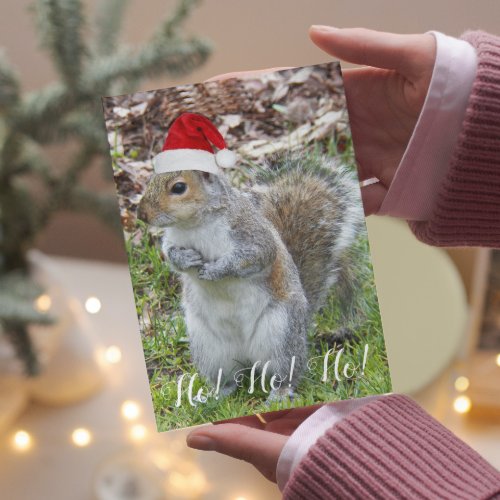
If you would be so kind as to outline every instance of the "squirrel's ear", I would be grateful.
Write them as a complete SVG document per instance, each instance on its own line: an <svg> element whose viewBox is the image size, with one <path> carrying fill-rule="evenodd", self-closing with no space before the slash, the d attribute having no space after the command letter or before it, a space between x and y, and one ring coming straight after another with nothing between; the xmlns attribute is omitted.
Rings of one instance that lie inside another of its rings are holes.
<svg viewBox="0 0 500 500"><path fill-rule="evenodd" d="M210 185L219 185L221 182L219 175L212 173L204 171L199 171L199 175L202 181L203 182Z"/></svg>
<svg viewBox="0 0 500 500"><path fill-rule="evenodd" d="M216 174L203 171L200 171L199 174L201 182L214 194L218 194L226 192L224 180L221 176Z"/></svg>

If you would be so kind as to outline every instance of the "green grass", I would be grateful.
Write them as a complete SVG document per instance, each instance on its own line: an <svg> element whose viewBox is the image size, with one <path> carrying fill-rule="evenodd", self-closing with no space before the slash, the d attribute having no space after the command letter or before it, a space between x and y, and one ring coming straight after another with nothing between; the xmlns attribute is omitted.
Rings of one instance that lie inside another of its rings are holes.
<svg viewBox="0 0 500 500"><path fill-rule="evenodd" d="M195 375L196 369L191 363L187 334L180 304L181 287L177 276L171 272L159 249L158 238L149 232L144 224L138 222L134 233L126 235L126 244L137 310L141 327L141 335L158 429L162 431L286 408L390 392L391 384L366 232L360 238L356 248L358 280L356 316L347 321L333 292L324 307L315 317L309 332L310 366L300 383L293 401L278 402L266 405L266 395L260 387L260 378L256 382L256 392L248 394L249 378L245 378L243 386L230 396L221 399L209 398L206 403L192 407L187 400L186 390L189 380L184 381L182 405L176 408L178 379L182 374ZM344 141L341 152L333 140L321 145L312 154L327 154L341 156L344 162L355 168L350 140ZM335 355L343 348L339 367L341 372L347 363L357 370L357 375L349 379L341 375L341 380L336 380L334 373ZM322 381L324 354L333 347L334 353L329 358L326 382ZM198 377L193 384L194 394L201 388L208 389L211 385ZM346 326L350 333L340 341L338 332ZM366 365L361 373L366 343L369 347ZM236 183L245 183L247 178Z"/></svg>

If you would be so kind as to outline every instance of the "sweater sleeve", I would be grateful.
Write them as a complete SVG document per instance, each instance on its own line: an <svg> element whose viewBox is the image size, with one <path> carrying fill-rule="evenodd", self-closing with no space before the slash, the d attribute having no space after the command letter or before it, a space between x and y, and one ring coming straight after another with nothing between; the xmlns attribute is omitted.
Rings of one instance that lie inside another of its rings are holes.
<svg viewBox="0 0 500 500"><path fill-rule="evenodd" d="M296 468L283 493L285 500L324 500L340 498L401 499L405 498L469 500L500 499L500 473L478 454L430 416L408 397L401 395L389 395L367 404L351 414L331 428L311 447L307 455Z"/></svg>
<svg viewBox="0 0 500 500"><path fill-rule="evenodd" d="M500 247L500 38L480 31L465 32L462 38L474 46L477 52L478 60L477 74L473 85L460 135L449 166L447 174L439 190L437 201L430 217L425 221L409 221L410 226L417 238L426 243L438 246L469 246Z"/></svg>

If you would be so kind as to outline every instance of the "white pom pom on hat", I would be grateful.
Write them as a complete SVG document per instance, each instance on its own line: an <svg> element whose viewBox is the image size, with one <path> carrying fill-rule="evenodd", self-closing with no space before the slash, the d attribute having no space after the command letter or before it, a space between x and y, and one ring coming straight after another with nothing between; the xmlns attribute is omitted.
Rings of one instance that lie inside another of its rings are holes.
<svg viewBox="0 0 500 500"><path fill-rule="evenodd" d="M222 173L220 169L235 167L236 162L236 154L226 148L225 142L221 134L209 119L202 115L193 113L183 113L172 123L161 152L153 158L154 171L158 174L175 171L186 170L198 170L218 174ZM218 151L214 153L215 147Z"/></svg>
<svg viewBox="0 0 500 500"><path fill-rule="evenodd" d="M233 151L226 149L222 149L217 152L215 156L215 160L218 166L222 168L231 168L235 166L236 162L236 155Z"/></svg>

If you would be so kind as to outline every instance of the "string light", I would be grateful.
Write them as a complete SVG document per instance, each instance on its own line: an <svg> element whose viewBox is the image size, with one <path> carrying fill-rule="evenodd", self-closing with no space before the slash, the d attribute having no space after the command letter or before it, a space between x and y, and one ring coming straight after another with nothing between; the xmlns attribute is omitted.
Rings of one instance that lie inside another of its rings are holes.
<svg viewBox="0 0 500 500"><path fill-rule="evenodd" d="M454 410L458 413L463 414L464 414L470 411L471 407L471 402L470 398L464 395L461 395L454 400L453 405Z"/></svg>
<svg viewBox="0 0 500 500"><path fill-rule="evenodd" d="M91 440L92 440L92 436L89 430L84 428L78 428L73 431L73 432L71 437L74 444L79 447L84 447L90 444Z"/></svg>
<svg viewBox="0 0 500 500"><path fill-rule="evenodd" d="M107 347L104 353L104 357L106 361L110 364L115 364L119 363L122 357L122 355L121 351L119 347L115 345L110 345L112 346Z"/></svg>
<svg viewBox="0 0 500 500"><path fill-rule="evenodd" d="M99 299L97 297L91 296L86 299L85 304L85 308L88 313L93 314L97 314L101 309L101 303Z"/></svg>
<svg viewBox="0 0 500 500"><path fill-rule="evenodd" d="M143 440L146 436L147 434L147 430L145 426L141 424L136 424L131 428L130 433L130 435L131 439L135 441L139 441Z"/></svg>
<svg viewBox="0 0 500 500"><path fill-rule="evenodd" d="M459 376L455 381L454 385L456 390L460 392L462 392L466 391L469 387L470 383L468 378L464 376Z"/></svg>
<svg viewBox="0 0 500 500"><path fill-rule="evenodd" d="M32 444L32 439L29 433L23 430L19 430L14 434L13 441L13 445L16 450L21 451L25 451L31 448Z"/></svg>
<svg viewBox="0 0 500 500"><path fill-rule="evenodd" d="M497 366L499 366L500 368L500 353L499 353L496 358L496 362Z"/></svg>
<svg viewBox="0 0 500 500"><path fill-rule="evenodd" d="M50 296L46 294L42 294L34 301L34 305L37 310L42 313L47 313L50 309L52 304L52 300Z"/></svg>
<svg viewBox="0 0 500 500"><path fill-rule="evenodd" d="M124 418L128 420L135 420L140 414L140 408L139 406L136 402L128 400L123 402L121 406L121 413Z"/></svg>
<svg viewBox="0 0 500 500"><path fill-rule="evenodd" d="M247 500L247 498L243 496L239 496L234 499L235 500Z"/></svg>

